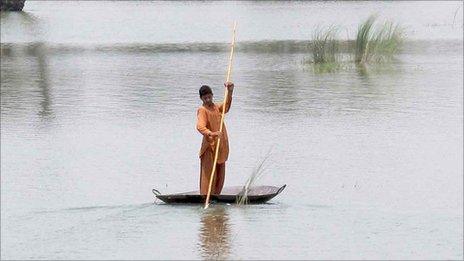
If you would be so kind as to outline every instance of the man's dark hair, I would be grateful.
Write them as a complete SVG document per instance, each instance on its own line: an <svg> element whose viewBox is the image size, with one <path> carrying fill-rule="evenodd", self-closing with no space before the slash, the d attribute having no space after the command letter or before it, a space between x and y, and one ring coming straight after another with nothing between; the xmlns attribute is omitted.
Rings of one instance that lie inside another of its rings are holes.
<svg viewBox="0 0 464 261"><path fill-rule="evenodd" d="M201 97L208 94L212 94L212 91L210 87L206 85L202 85L200 89L199 88L199 93L200 97Z"/></svg>

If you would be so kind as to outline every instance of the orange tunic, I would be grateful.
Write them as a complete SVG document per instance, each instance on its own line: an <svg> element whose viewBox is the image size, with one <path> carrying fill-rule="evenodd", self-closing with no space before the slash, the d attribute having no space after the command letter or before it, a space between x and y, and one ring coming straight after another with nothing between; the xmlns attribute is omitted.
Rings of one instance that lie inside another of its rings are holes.
<svg viewBox="0 0 464 261"><path fill-rule="evenodd" d="M221 114L224 107L222 103L219 103L210 108L204 106L200 106L197 111L197 129L203 136L202 145L199 154L200 158L209 149L213 152L215 151L217 139L212 138L208 136L209 133L219 131L220 127L221 118ZM224 122L224 124L222 132L217 164L221 164L225 162L228 158L229 152L229 145L227 132L226 127ZM230 101L228 101L228 105L226 109L225 113L227 113L230 107Z"/></svg>

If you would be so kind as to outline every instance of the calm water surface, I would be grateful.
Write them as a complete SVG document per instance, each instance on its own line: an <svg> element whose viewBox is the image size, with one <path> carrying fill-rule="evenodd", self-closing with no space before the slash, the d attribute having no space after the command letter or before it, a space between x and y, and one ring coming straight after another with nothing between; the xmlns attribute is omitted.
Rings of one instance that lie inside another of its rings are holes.
<svg viewBox="0 0 464 261"><path fill-rule="evenodd" d="M28 1L23 14L1 13L1 259L463 259L463 73L462 2L457 2L284 2L216 2L212 3L176 2L58 2ZM276 185L288 184L286 190L268 204L253 206L214 205L206 211L200 206L171 206L153 202L152 187L168 193L197 189L201 136L195 130L198 87L209 83L220 101L227 63L230 24L235 17L239 22L237 50L233 76L236 86L232 108L226 119L231 146L225 185L242 185L268 151L273 149L264 174L257 184ZM305 43L317 25L336 24L343 26L343 39L352 39L358 23L374 13L402 24L409 36L404 48L394 61L360 70L352 66L335 73L315 73L301 62L310 56Z"/></svg>

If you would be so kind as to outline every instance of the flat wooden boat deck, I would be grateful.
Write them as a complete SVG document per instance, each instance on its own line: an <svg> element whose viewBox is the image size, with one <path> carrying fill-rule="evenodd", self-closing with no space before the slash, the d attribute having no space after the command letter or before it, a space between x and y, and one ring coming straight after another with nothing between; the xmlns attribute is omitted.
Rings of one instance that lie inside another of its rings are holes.
<svg viewBox="0 0 464 261"><path fill-rule="evenodd" d="M154 189L152 191L158 199L168 204L204 204L206 199L206 195L202 195L197 191L192 191L180 193L162 195L158 190ZM286 185L280 187L272 186L256 186L249 188L247 195L247 204L258 204L265 203L275 197L285 189ZM236 203L242 197L243 193L243 186L233 186L229 187L224 187L220 195L210 195L211 202L224 203Z"/></svg>

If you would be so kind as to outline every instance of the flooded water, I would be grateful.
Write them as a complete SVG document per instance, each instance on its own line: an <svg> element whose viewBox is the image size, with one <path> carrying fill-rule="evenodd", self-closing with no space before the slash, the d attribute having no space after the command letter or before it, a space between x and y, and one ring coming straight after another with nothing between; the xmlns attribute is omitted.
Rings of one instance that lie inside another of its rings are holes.
<svg viewBox="0 0 464 261"><path fill-rule="evenodd" d="M27 1L24 13L1 13L1 259L463 259L463 6L462 2L164 2ZM199 86L211 84L217 100L221 100L228 58L227 44L233 19L238 21L238 42L232 78L236 85L232 108L226 119L231 150L226 173L226 186L242 185L270 149L271 155L259 184L288 186L283 193L264 205L213 205L206 211L200 206L171 206L153 202L152 188L168 193L192 190L198 187L200 135L195 128ZM337 24L343 27L343 39L353 39L358 24L375 12L379 17L401 23L408 35L404 48L391 63L360 69L353 66L333 73L315 73L302 62L310 56L306 42L317 25Z"/></svg>

